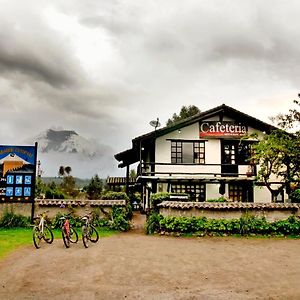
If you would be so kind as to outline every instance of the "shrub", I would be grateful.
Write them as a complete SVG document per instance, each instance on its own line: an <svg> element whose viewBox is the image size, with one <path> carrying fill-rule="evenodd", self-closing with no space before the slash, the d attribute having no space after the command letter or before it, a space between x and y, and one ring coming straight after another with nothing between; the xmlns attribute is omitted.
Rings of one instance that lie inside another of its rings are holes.
<svg viewBox="0 0 300 300"><path fill-rule="evenodd" d="M10 211L10 212L6 210L0 220L0 227L6 228L23 227L29 227L30 225L30 217L28 217L18 214L16 214L12 211Z"/></svg>
<svg viewBox="0 0 300 300"><path fill-rule="evenodd" d="M81 227L82 223L81 218L78 216L74 214L70 214L68 217L70 222L71 223L73 227L77 227L77 228ZM59 219L66 214L62 213L59 213L53 218L51 223L53 228L61 228L63 224L62 225L62 220Z"/></svg>
<svg viewBox="0 0 300 300"><path fill-rule="evenodd" d="M292 192L289 196L289 199L290 197L292 203L300 203L300 189L296 189L296 190Z"/></svg>
<svg viewBox="0 0 300 300"><path fill-rule="evenodd" d="M129 198L125 192L119 192L109 191L104 194L103 194L101 198L104 200L129 200Z"/></svg>
<svg viewBox="0 0 300 300"><path fill-rule="evenodd" d="M269 235L269 234L276 235L300 235L300 220L294 216L287 218L289 219L272 222L268 222L265 218L261 218L248 214L244 214L240 219L208 219L205 217L171 217L173 216L165 217L156 213L149 216L147 223L147 233L152 233L158 231L164 232L191 233L200 233L200 235L213 234L221 235L236 234L246 235L250 234Z"/></svg>
<svg viewBox="0 0 300 300"><path fill-rule="evenodd" d="M131 206L136 209L137 208L139 208L141 203L141 194L138 192L134 192L136 193L131 193L129 194L130 202Z"/></svg>
<svg viewBox="0 0 300 300"><path fill-rule="evenodd" d="M224 197L222 196L216 199L208 199L207 202L227 202L227 199Z"/></svg>
<svg viewBox="0 0 300 300"><path fill-rule="evenodd" d="M126 208L115 206L113 206L112 209L112 219L110 224L110 228L113 229L122 231L126 231L130 229L130 223L128 219L128 212Z"/></svg>
<svg viewBox="0 0 300 300"><path fill-rule="evenodd" d="M170 194L166 192L162 192L160 193L156 193L151 195L150 199L151 205L154 209L156 209L158 204L164 201L166 201L170 200Z"/></svg>
<svg viewBox="0 0 300 300"><path fill-rule="evenodd" d="M146 227L145 227L147 235L148 234L152 234L159 231L160 229L160 222L163 218L163 216L155 212L152 212L148 217L146 223Z"/></svg>

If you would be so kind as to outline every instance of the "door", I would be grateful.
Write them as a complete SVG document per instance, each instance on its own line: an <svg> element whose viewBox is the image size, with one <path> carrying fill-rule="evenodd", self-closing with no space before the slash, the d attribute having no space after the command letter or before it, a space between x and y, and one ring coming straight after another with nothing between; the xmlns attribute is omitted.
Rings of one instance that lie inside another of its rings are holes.
<svg viewBox="0 0 300 300"><path fill-rule="evenodd" d="M237 176L238 174L238 166L237 161L238 141L232 140L222 140L221 143L221 170L222 176Z"/></svg>

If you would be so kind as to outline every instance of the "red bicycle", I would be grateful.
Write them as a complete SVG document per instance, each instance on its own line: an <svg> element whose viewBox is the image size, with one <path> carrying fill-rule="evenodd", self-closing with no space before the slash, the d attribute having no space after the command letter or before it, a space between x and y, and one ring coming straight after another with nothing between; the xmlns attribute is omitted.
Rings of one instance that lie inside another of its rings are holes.
<svg viewBox="0 0 300 300"><path fill-rule="evenodd" d="M68 214L61 217L60 218L60 219L62 223L61 229L63 241L66 248L68 248L70 247L70 243L77 243L78 241L78 235L76 231L71 224L69 218L71 214Z"/></svg>

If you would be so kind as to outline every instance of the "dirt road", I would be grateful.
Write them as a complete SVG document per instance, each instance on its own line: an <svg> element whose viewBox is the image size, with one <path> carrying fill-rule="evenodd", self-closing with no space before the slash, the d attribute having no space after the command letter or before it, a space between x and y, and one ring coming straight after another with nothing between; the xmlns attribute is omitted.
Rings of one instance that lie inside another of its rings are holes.
<svg viewBox="0 0 300 300"><path fill-rule="evenodd" d="M300 240L274 239L218 238L180 238L153 236L146 236L138 232L130 232L103 239L86 250L80 241L69 249L65 249L61 240L55 240L52 245L43 244L41 249L37 250L33 247L27 247L19 250L0 263L0 299L159 299L300 299Z"/></svg>

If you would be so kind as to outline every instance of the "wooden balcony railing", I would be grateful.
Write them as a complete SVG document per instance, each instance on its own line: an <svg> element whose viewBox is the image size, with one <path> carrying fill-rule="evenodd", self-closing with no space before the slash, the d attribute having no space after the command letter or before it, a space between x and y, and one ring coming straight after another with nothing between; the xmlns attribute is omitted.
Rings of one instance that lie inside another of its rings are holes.
<svg viewBox="0 0 300 300"><path fill-rule="evenodd" d="M224 177L255 177L257 174L257 165L241 164L202 164L180 163L175 164L171 163L143 162L141 167L138 171L138 176L191 176Z"/></svg>

